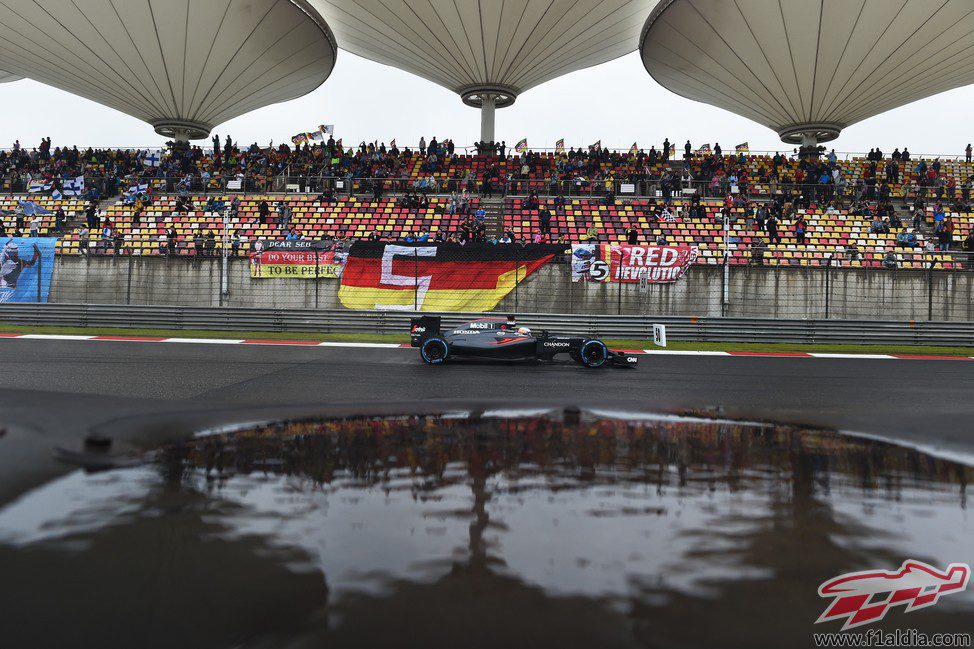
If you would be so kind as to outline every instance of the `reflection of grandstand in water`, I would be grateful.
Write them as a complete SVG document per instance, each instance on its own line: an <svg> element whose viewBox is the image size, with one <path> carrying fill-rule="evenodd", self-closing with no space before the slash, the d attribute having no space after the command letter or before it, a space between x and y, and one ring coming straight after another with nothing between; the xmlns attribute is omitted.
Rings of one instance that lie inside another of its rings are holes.
<svg viewBox="0 0 974 649"><path fill-rule="evenodd" d="M75 547L92 538L168 528L167 561L183 563L198 555L197 545L246 543L260 560L276 561L300 574L312 570L328 581L327 602L309 582L271 574L276 589L307 588L315 607L301 624L288 617L288 639L313 646L375 646L381 643L415 646L717 646L796 646L805 644L822 604L815 591L822 580L847 570L898 565L905 556L944 564L964 548L971 531L963 511L971 469L898 447L821 432L727 424L595 421L576 425L540 416L513 420L406 418L289 423L200 438L162 450L157 467L115 472L101 486L67 483L63 490L76 514L62 517L76 527L101 510L127 511L103 522L105 531L73 531ZM909 625L928 631L964 631L973 604L967 599L911 617ZM187 591L211 574L202 570L181 572ZM58 526L32 523L45 534L58 534ZM0 510L0 529L17 526ZM78 597L82 609L105 602ZM115 562L139 561L122 553ZM0 537L0 566L7 551Z"/></svg>
<svg viewBox="0 0 974 649"><path fill-rule="evenodd" d="M328 576L335 593L334 609L344 623L321 636L355 645L394 640L386 624L370 624L370 620L420 619L429 610L438 610L437 625L417 629L419 643L432 647L464 635L472 607L480 611L475 622L509 630L502 640L560 647L582 638L582 645L686 644L689 636L705 647L714 625L728 630L724 646L773 646L783 638L802 639L821 602L814 591L821 576L878 564L898 564L902 552L920 554L936 562L962 545L960 514L971 469L887 444L798 429L711 424L597 422L576 427L540 417L510 422L409 420L302 423L201 440L184 449L186 463L232 485L236 476L266 472L311 480L317 490L343 484L393 493L407 491L414 501L438 503L438 496L466 484L473 498L467 509L451 504L444 516L469 521L466 548L424 564L431 571L419 579L407 569L383 573L376 590L349 588L346 580L332 570ZM937 512L922 519L895 522L901 505ZM961 630L961 618L938 614L937 624ZM933 525L948 533L946 542L924 538ZM437 518L436 506L423 517Z"/></svg>

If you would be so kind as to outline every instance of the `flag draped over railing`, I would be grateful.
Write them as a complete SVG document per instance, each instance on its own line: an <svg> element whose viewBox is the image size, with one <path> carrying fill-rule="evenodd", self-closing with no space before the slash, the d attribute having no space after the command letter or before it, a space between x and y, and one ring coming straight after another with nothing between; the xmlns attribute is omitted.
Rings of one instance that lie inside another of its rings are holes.
<svg viewBox="0 0 974 649"><path fill-rule="evenodd" d="M452 243L434 243L406 245L377 242L356 242L350 250L341 279L339 298L345 307L355 309L460 311L484 311L493 309L520 282L546 264L557 254L564 252L567 247L547 244L496 244L468 243L464 245Z"/></svg>

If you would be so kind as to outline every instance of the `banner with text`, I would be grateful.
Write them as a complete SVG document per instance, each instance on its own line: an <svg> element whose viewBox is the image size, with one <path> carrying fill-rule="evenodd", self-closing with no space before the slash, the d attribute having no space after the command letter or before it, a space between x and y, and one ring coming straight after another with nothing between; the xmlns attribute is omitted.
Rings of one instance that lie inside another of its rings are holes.
<svg viewBox="0 0 974 649"><path fill-rule="evenodd" d="M520 282L546 264L557 254L565 252L567 246L546 244L455 244L451 243L407 245L378 242L357 242L351 248L342 278L339 298L345 307L355 309L421 310L438 311L490 311Z"/></svg>
<svg viewBox="0 0 974 649"><path fill-rule="evenodd" d="M632 245L593 244L573 244L572 249L572 281L636 283L634 282L667 283L678 281L697 258L697 248L688 246Z"/></svg>
<svg viewBox="0 0 974 649"><path fill-rule="evenodd" d="M254 245L250 257L251 277L255 279L280 278L312 279L321 278L337 279L341 277L350 243L337 241L278 241L258 240Z"/></svg>

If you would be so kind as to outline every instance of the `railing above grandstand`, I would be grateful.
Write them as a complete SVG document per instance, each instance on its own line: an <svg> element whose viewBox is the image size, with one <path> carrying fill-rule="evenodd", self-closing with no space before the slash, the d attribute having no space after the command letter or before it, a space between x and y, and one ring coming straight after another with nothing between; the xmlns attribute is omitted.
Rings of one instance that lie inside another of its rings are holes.
<svg viewBox="0 0 974 649"><path fill-rule="evenodd" d="M170 152L171 147L155 144L143 146L76 146L80 150L92 149L98 151L118 151L131 152L142 151L163 154ZM797 157L797 147L787 146L780 149L770 150L749 149L738 153L732 148L722 150L722 156L731 156L743 153L747 156L763 156L772 157L777 154L793 157ZM920 160L965 161L966 157L964 153L918 153L910 151L910 161ZM572 149L584 151L591 150L589 145L558 147L549 146L537 147L529 147L526 151L537 153L561 153ZM846 161L866 158L870 153L859 151L834 151L839 160ZM475 155L477 150L475 144L465 146L455 146L455 153L467 155ZM631 147L602 147L602 149L613 153L626 154L631 151ZM676 155L669 156L673 160L682 160L685 150L677 143ZM647 154L653 146L659 154L662 150L662 144L640 147L640 151ZM420 151L418 143L399 146L400 150ZM197 147L205 154L212 155L214 150L212 146ZM513 144L506 147L509 156L518 156ZM699 152L695 144L693 152L694 156L712 155L712 151L704 153ZM37 147L21 145L21 151L31 152ZM14 147L0 147L0 152L14 152ZM351 146L347 145L344 150L356 151L360 145ZM885 159L889 160L891 151L884 151ZM831 149L826 148L826 155L830 154Z"/></svg>

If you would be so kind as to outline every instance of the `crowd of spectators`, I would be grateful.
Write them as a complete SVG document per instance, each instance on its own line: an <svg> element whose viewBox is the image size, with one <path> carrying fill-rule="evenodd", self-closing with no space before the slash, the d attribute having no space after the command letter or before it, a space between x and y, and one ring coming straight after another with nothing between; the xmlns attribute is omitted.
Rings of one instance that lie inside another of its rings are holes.
<svg viewBox="0 0 974 649"><path fill-rule="evenodd" d="M921 247L921 229L931 225L933 235L926 245L939 252L952 249L957 228L950 213L970 213L973 177L944 172L942 160L914 159L906 148L887 154L873 148L853 181L833 150L819 157L774 155L768 164L755 165L747 152L725 155L718 143L711 154L699 154L686 142L682 164L668 164L673 150L668 139L660 149L615 151L597 145L551 153L512 150L503 142L476 142L474 149L482 164L453 164L470 155L457 149L452 139L422 138L415 150L377 142L346 148L332 137L315 143L243 146L227 137L214 136L210 148L172 144L161 154L135 149L100 149L53 146L49 137L30 150L15 142L11 150L0 151L0 177L12 193L26 192L31 183L50 184L49 192L63 191L65 182L84 175L85 232L117 247L118 232L110 221L98 213L98 200L126 193L133 208L133 222L137 225L145 208L152 203L152 192L177 194L175 213L197 210L237 213L239 198L225 204L213 197L203 205L192 205L190 196L235 179L243 192L267 191L275 177L298 178L302 191L317 193L320 203L336 201L335 186L324 178L360 181L377 200L392 183L383 182L400 180L398 204L407 209L427 209L430 194L449 193L448 212L469 217L457 233L403 233L406 240L486 240L482 217L471 213L472 195L492 196L496 191L526 193L525 209L539 209L537 232L531 240L551 240L551 214L531 189L540 177L554 199L554 210L564 209L567 194L596 193L608 204L614 203L618 182L656 182L662 198L646 211L650 222L677 218L673 200L691 186L697 189L680 211L692 218L702 217L701 197L721 197L725 203L718 217L742 218L767 235L768 243L781 243L783 230L791 229L799 246L807 243L808 223L799 212L814 205L842 209L870 221L870 232L896 235L896 246L909 249ZM262 225L273 221L291 238L302 236L290 224L290 207L282 200L273 207L265 201L259 205L258 218ZM892 202L907 195L893 193L909 171L915 186L913 219L905 224L898 216ZM753 204L749 198L756 183L776 189L766 204ZM18 213L14 233L37 232L39 220ZM66 215L58 209L54 232L63 233ZM214 233L200 232L202 255ZM130 190L163 179L162 188ZM974 253L974 238L969 236L960 246ZM497 241L515 240L513 233L505 232ZM970 162L972 148L968 144L964 154Z"/></svg>

